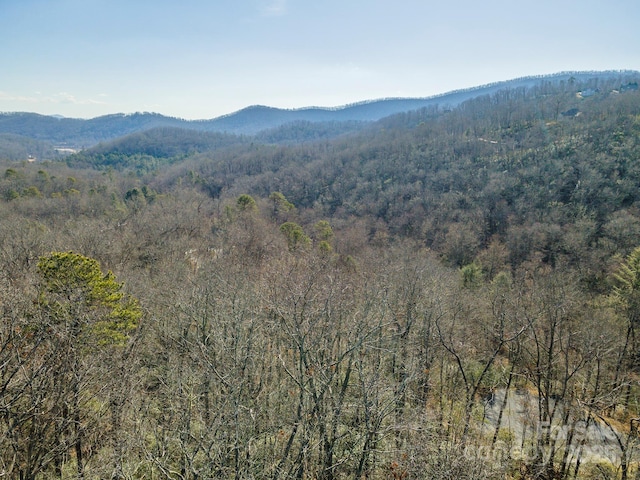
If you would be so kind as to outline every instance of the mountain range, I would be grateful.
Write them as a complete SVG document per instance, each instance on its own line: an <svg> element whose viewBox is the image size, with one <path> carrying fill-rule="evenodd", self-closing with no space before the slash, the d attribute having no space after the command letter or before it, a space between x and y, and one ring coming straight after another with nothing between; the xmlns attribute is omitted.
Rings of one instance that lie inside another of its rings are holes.
<svg viewBox="0 0 640 480"><path fill-rule="evenodd" d="M0 113L0 155L10 159L20 158L28 151L31 156L45 157L54 155L55 151L65 153L70 149L83 149L124 136L161 127L165 127L248 136L269 131L300 122L331 127L333 134L355 129L357 123L370 123L391 115L426 108L451 109L470 99L495 93L505 89L527 89L552 84L580 82L596 89L599 81L617 76L621 82L638 75L636 71L606 71L602 72L563 72L559 74L524 77L423 98L391 98L367 101L334 108L312 107L296 109L283 109L259 105L251 106L230 114L207 120L187 120L166 116L156 113L113 114L89 119L78 119L21 112ZM291 138L290 134L280 132L279 137Z"/></svg>

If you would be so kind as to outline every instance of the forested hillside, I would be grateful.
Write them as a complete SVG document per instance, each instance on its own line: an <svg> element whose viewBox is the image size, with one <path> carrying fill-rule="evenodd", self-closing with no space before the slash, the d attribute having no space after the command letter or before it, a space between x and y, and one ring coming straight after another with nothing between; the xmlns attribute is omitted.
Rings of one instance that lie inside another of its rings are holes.
<svg viewBox="0 0 640 480"><path fill-rule="evenodd" d="M640 214L640 95L637 76L625 75L551 82L497 91L446 109L436 106L396 115L334 135L330 123L298 143L290 138L311 127L306 123L252 137L158 129L123 138L54 163L5 162L0 176L0 434L0 470L9 478L187 478L387 478L482 479L633 478L638 472L639 352Z"/></svg>

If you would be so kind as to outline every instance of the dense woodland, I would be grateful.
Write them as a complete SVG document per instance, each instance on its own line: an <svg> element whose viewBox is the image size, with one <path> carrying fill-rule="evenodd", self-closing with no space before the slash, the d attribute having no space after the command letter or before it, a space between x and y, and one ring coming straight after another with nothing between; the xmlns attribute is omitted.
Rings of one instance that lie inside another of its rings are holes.
<svg viewBox="0 0 640 480"><path fill-rule="evenodd" d="M485 479L634 478L639 474L640 356L640 95L633 75L586 81L540 81L535 87L505 90L471 99L452 109L434 107L389 117L370 125L298 123L252 137L163 129L136 134L51 162L3 162L0 185L0 473L8 478L258 479L435 478ZM517 400L528 406L516 416L506 406Z"/></svg>

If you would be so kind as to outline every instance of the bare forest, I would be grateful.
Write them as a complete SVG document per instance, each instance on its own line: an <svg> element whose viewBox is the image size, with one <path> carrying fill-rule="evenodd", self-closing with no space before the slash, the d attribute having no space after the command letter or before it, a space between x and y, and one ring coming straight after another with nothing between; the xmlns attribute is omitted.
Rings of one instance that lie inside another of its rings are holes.
<svg viewBox="0 0 640 480"><path fill-rule="evenodd" d="M0 162L0 477L24 480L59 478L114 479L495 479L638 478L640 402L640 274L640 96L635 78L613 78L594 82L540 82L535 87L503 90L466 101L452 110L434 106L361 125L323 125L319 135L312 123L293 123L279 144L270 137L208 136L171 128L125 138L51 162Z"/></svg>

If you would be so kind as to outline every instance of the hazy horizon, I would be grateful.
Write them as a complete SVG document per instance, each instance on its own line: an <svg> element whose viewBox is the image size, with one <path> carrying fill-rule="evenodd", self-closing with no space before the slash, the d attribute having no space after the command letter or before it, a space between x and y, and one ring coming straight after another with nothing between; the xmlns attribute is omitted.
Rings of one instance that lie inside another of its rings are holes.
<svg viewBox="0 0 640 480"><path fill-rule="evenodd" d="M5 47L0 53L3 71L0 77L0 112L22 111L77 118L91 118L107 114L149 112L186 119L212 119L254 105L293 109L316 106L332 108L382 98L421 98L512 79L571 71L640 70L638 46L640 33L635 24L640 15L640 4L629 0L601 3L590 1L538 2L534 5L513 5L505 1L473 2L365 1L308 3L297 0L251 0L241 3L188 0L177 5L170 1L78 0L23 0L19 2L0 0L0 40Z"/></svg>
<svg viewBox="0 0 640 480"><path fill-rule="evenodd" d="M444 97L459 92L479 90L496 85L505 84L522 79L533 79L567 75L572 74L607 73L607 71L566 71L547 74L501 80L487 84L470 86L468 87L434 94L423 97L390 97L366 99L345 104L339 105L309 105L288 108L275 105L258 104L246 105L236 110L211 117L205 118L187 118L169 115L159 111L150 111L110 112L90 117L75 117L58 114L42 114L38 112L26 111L0 111L0 114L20 114L24 113L31 114L36 114L60 118L88 120L104 116L129 116L141 114L158 115L188 121L207 121L229 116L251 108L263 108L290 111L300 111L317 109L322 110L340 110L356 106L363 105L390 100L417 100ZM640 71L634 70L610 70L612 74L618 73L623 74L636 74L640 75Z"/></svg>

